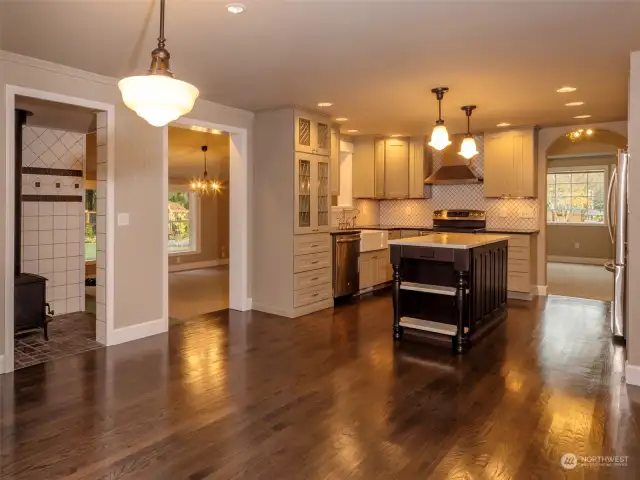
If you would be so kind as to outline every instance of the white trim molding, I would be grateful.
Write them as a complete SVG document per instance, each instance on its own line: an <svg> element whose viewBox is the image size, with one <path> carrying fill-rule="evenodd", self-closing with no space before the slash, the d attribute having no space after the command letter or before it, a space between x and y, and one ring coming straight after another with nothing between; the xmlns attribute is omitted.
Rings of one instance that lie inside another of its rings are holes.
<svg viewBox="0 0 640 480"><path fill-rule="evenodd" d="M548 286L546 285L535 285L536 293L539 296L547 296L548 294Z"/></svg>
<svg viewBox="0 0 640 480"><path fill-rule="evenodd" d="M625 370L625 380L627 384L633 385L640 386L640 366L635 365L631 365L626 361Z"/></svg>
<svg viewBox="0 0 640 480"><path fill-rule="evenodd" d="M169 265L169 272L176 272L208 268L225 265L229 265L229 259L219 259L215 260L196 262L191 262L179 264Z"/></svg>
<svg viewBox="0 0 640 480"><path fill-rule="evenodd" d="M560 263L580 264L593 265L598 265L604 268L604 264L611 259L601 258L581 257L565 256L561 256L547 255L547 262Z"/></svg>
<svg viewBox="0 0 640 480"><path fill-rule="evenodd" d="M146 337L163 333L167 331L165 318L158 319L135 325L113 329L108 339L108 346L124 343L135 340L141 339Z"/></svg>
<svg viewBox="0 0 640 480"><path fill-rule="evenodd" d="M511 299L521 300L528 301L532 301L534 296L532 293L521 292L513 291L507 291L507 297Z"/></svg>
<svg viewBox="0 0 640 480"><path fill-rule="evenodd" d="M5 368L5 357L4 355L0 355L0 374L6 373Z"/></svg>

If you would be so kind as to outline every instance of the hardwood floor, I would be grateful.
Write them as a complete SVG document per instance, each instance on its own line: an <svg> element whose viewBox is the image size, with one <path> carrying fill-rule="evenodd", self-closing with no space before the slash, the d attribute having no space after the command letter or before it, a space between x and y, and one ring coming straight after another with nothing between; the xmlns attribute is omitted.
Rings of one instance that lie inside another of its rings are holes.
<svg viewBox="0 0 640 480"><path fill-rule="evenodd" d="M391 297L384 295L294 320L258 313L222 312L172 325L171 333L29 367L0 378L0 479L301 479L386 478L390 479L499 478L637 478L640 470L639 390L623 384L624 351L610 342L604 303L559 297L510 304L509 318L465 356L452 356L449 350L409 342L393 347ZM563 453L628 456L628 466L563 469L559 463Z"/></svg>

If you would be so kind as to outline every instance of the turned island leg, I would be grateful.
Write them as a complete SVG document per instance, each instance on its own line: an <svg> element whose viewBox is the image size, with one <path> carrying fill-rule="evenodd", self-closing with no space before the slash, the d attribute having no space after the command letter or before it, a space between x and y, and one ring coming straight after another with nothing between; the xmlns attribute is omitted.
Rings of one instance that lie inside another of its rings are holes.
<svg viewBox="0 0 640 480"><path fill-rule="evenodd" d="M465 313L467 309L467 297L466 292L467 288L466 273L465 271L458 271L457 274L458 275L456 292L457 320L457 330L455 340L455 349L457 353L463 353L466 341L466 336L464 331L465 323Z"/></svg>
<svg viewBox="0 0 640 480"><path fill-rule="evenodd" d="M401 340L403 333L403 328L399 325L400 319L399 301L400 289L400 281L399 264L392 264L393 272L392 296L393 304L393 310L394 314L393 325L393 336L395 340Z"/></svg>

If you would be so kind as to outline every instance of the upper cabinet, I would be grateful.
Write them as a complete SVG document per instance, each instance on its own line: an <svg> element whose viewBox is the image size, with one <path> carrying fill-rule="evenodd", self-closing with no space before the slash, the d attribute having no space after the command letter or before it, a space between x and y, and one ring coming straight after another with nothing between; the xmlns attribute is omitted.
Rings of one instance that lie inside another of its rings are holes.
<svg viewBox="0 0 640 480"><path fill-rule="evenodd" d="M340 139L339 126L332 126L331 131L331 153L330 157L331 161L331 196L338 196L340 193Z"/></svg>
<svg viewBox="0 0 640 480"><path fill-rule="evenodd" d="M328 232L330 228L330 210L331 206L330 193L330 165L328 157L311 154L297 153L295 164L295 190L294 194L295 214L294 233L298 234Z"/></svg>
<svg viewBox="0 0 640 480"><path fill-rule="evenodd" d="M359 136L354 139L353 170L353 198L362 198L390 199L409 198L424 198L426 193L430 197L430 189L424 187L424 179L426 174L430 170L426 164L425 151L424 147L425 137L405 138L386 138L374 136Z"/></svg>
<svg viewBox="0 0 640 480"><path fill-rule="evenodd" d="M331 129L330 124L327 118L311 114L296 109L295 114L295 150L299 152L328 156L331 151Z"/></svg>
<svg viewBox="0 0 640 480"><path fill-rule="evenodd" d="M485 134L484 139L484 197L536 197L536 129L532 129L515 130Z"/></svg>

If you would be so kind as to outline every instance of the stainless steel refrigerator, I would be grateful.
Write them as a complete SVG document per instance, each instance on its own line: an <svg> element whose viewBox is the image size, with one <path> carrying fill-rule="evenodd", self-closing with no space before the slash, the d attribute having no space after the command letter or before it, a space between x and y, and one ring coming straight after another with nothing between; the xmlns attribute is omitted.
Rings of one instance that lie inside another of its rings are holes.
<svg viewBox="0 0 640 480"><path fill-rule="evenodd" d="M613 336L622 339L626 339L627 329L627 293L628 289L627 274L627 261L628 179L629 153L625 150L619 150L617 164L611 176L607 198L607 218L610 237L615 249L615 255L614 260L606 263L605 268L614 273L614 299L612 303L611 320L611 327Z"/></svg>

